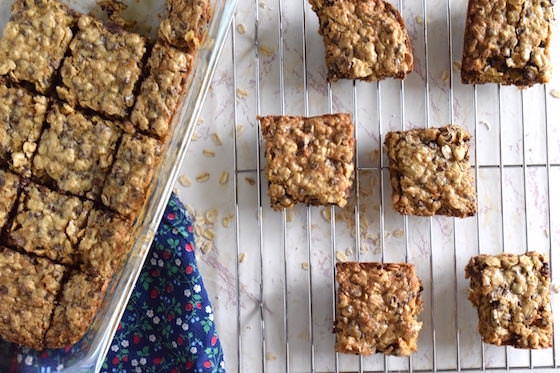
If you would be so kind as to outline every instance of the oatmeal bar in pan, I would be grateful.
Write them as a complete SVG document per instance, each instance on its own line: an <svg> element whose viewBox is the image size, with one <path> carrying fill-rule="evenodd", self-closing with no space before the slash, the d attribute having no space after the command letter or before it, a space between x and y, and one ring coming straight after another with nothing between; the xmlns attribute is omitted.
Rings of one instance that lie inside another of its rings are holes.
<svg viewBox="0 0 560 373"><path fill-rule="evenodd" d="M493 255L481 255L471 258L465 269L465 275L470 281L469 299L478 310L479 322L479 331L484 342L501 346L508 345L518 348L547 348L552 346L553 321L550 303L550 273L549 266L543 255L535 252L529 252L522 255L507 254Z"/></svg>
<svg viewBox="0 0 560 373"><path fill-rule="evenodd" d="M20 185L20 181L19 177L9 172L0 169L0 231L2 231L7 223L8 223L8 219L13 208L18 195L18 190Z"/></svg>
<svg viewBox="0 0 560 373"><path fill-rule="evenodd" d="M336 205L345 207L354 176L354 148L353 125L351 115L341 113L306 118L298 116L268 116L259 118L265 143L266 171L272 208L278 210L291 207L298 203L310 205Z"/></svg>
<svg viewBox="0 0 560 373"><path fill-rule="evenodd" d="M139 129L159 138L167 138L171 131L171 122L181 99L187 87L187 80L192 69L192 55L158 42L154 47L148 61L149 73L142 85L131 115L131 122Z"/></svg>
<svg viewBox="0 0 560 373"><path fill-rule="evenodd" d="M545 83L549 81L551 73L550 48L553 16L553 0L522 0L518 1L470 0L467 14L461 75L464 84L496 83L526 87L539 83Z"/></svg>
<svg viewBox="0 0 560 373"><path fill-rule="evenodd" d="M423 216L444 215L458 217L473 216L476 212L476 196L473 173L470 166L469 157L469 147L470 135L463 127L452 125L442 127L390 132L386 135L385 146L388 154L393 204L396 210L403 215L414 215Z"/></svg>
<svg viewBox="0 0 560 373"><path fill-rule="evenodd" d="M422 302L420 296L423 287L416 274L413 264L397 263L366 263L348 262L336 264L337 272L336 276L338 284L337 311L335 327L337 352L365 355L381 352L387 355L406 356L416 351L418 334L422 324L417 318L422 309Z"/></svg>
<svg viewBox="0 0 560 373"><path fill-rule="evenodd" d="M369 81L379 80L389 77L402 79L413 70L413 57L411 43L403 19L397 10L390 4L383 0L310 0L313 9L318 16L320 25L319 32L323 37L326 53L326 61L329 81L335 81L339 79L359 79Z"/></svg>
<svg viewBox="0 0 560 373"><path fill-rule="evenodd" d="M61 69L62 85L57 87L58 96L73 105L77 104L81 106L109 116L125 117L134 103L134 89L142 71L142 59L146 51L144 38L137 34L127 32L115 26L110 28L91 16L83 15L78 19L78 31L76 36L70 44L71 55L65 59Z"/></svg>
<svg viewBox="0 0 560 373"><path fill-rule="evenodd" d="M65 270L64 266L53 263L46 259L29 257L0 246L0 337L5 340L40 350L44 347L43 338L50 323L51 315L55 305L55 300L61 288L61 283Z"/></svg>
<svg viewBox="0 0 560 373"><path fill-rule="evenodd" d="M33 176L44 184L53 185L58 189L80 196L97 199L100 195L103 184L113 162L113 155L116 151L117 140L120 138L121 132L113 123L102 119L96 116L89 117L75 110L67 104L55 104L47 116L48 126L41 135L37 152L33 160Z"/></svg>
<svg viewBox="0 0 560 373"><path fill-rule="evenodd" d="M168 16L161 22L159 30L159 38L169 44L186 52L195 53L204 41L207 33L208 26L212 16L212 11L211 0L167 0Z"/></svg>
<svg viewBox="0 0 560 373"><path fill-rule="evenodd" d="M0 163L3 167L8 168L21 175L26 176L30 176L31 159L37 147L37 143L41 132L47 111L48 101L46 97L32 94L24 89L15 87L10 87L4 82L0 80Z"/></svg>
<svg viewBox="0 0 560 373"><path fill-rule="evenodd" d="M63 59L69 44L73 36L72 29L75 22L75 15L63 4L54 0L17 0L13 3L11 18L4 30L0 43L0 75L6 75L17 82L25 81L34 85L37 91L44 93L52 86L56 73Z"/></svg>

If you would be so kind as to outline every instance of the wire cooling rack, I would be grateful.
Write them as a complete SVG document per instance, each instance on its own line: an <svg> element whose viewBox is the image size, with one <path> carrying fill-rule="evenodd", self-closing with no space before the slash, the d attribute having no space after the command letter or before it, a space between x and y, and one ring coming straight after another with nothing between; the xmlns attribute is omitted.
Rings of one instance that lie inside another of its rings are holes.
<svg viewBox="0 0 560 373"><path fill-rule="evenodd" d="M360 372L407 371L412 372L447 371L544 370L558 368L556 347L538 352L484 345L477 332L477 314L466 298L468 285L462 271L469 257L481 253L540 251L550 256L553 283L557 277L559 223L553 219L560 202L553 194L560 184L559 105L550 93L553 88L541 85L525 90L494 85L474 86L460 84L459 72L467 1L437 0L397 0L392 3L402 12L413 42L416 70L404 81L390 80L374 83L344 81L327 84L322 41L317 32L319 23L306 0L241 1L231 29L232 98L234 103L233 144L232 148L234 223L233 249L241 259L234 268L236 301L229 329L235 328L236 342L228 349L230 370L241 372ZM356 173L354 195L348 208L299 207L274 213L269 206L258 115L275 114L313 115L343 111L352 112L356 128ZM380 261L405 261L414 263L424 284L422 326L417 353L407 358L376 356L360 357L335 353L332 329L335 312L335 264L337 260ZM400 216L392 209L387 161L381 146L387 131L449 124L462 124L473 134L471 158L476 178L479 212L475 217L464 219L442 217L426 218ZM558 300L553 296L553 310Z"/></svg>

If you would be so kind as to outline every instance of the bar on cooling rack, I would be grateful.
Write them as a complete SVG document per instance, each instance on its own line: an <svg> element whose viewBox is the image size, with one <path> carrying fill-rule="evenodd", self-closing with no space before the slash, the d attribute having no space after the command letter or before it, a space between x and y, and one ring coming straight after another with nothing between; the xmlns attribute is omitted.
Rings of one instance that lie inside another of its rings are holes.
<svg viewBox="0 0 560 373"><path fill-rule="evenodd" d="M395 210L404 215L412 215L425 216L442 215L458 217L473 216L476 212L476 196L473 173L470 166L469 157L469 143L471 136L464 128L454 125L450 125L442 127L390 132L386 135L385 146L388 154L390 175L392 190L392 200Z"/></svg>
<svg viewBox="0 0 560 373"><path fill-rule="evenodd" d="M326 62L329 81L335 81L339 79L359 79L369 81L379 80L389 77L402 79L413 70L413 57L411 43L403 19L397 10L385 0L309 0L313 9L318 16L320 25L319 32L323 37L326 53Z"/></svg>
<svg viewBox="0 0 560 373"><path fill-rule="evenodd" d="M266 173L269 185L269 194L272 208L278 210L291 207L298 203L310 205L337 205L343 208L347 203L347 199L352 185L354 174L354 143L352 118L350 114L341 113L306 118L299 116L268 116L259 118L265 143L265 154L267 162Z"/></svg>
<svg viewBox="0 0 560 373"><path fill-rule="evenodd" d="M469 0L464 41L463 57L461 74L463 83L469 84L492 83L515 85L522 87L528 87L538 83L545 83L549 81L551 73L551 65L549 53L553 18L553 0L494 1L486 0Z"/></svg>
<svg viewBox="0 0 560 373"><path fill-rule="evenodd" d="M423 323L416 320L422 309L421 293L422 289L421 281L417 278L414 265L402 263L367 263L348 262L336 264L337 272L336 276L338 284L337 311L335 326L337 352L364 355L369 355L378 352L388 355L407 356L416 351L418 335Z"/></svg>
<svg viewBox="0 0 560 373"><path fill-rule="evenodd" d="M547 348L552 346L553 321L550 303L550 275L549 266L543 255L535 252L529 252L523 255L506 254L494 255L481 255L471 258L465 269L465 277L470 280L469 299L478 310L479 322L479 331L484 342L500 346L509 345L518 348Z"/></svg>
<svg viewBox="0 0 560 373"><path fill-rule="evenodd" d="M43 338L49 326L52 312L55 306L55 300L60 290L65 267L61 265L55 264L46 259L29 257L0 246L0 337L5 340L34 348L39 350L43 348Z"/></svg>
<svg viewBox="0 0 560 373"><path fill-rule="evenodd" d="M37 91L44 93L52 86L57 71L63 59L68 46L73 36L71 29L75 22L75 16L66 6L56 0L16 0L13 5L10 21L5 27L2 39L0 39L0 75L7 75L12 79L18 82L24 81L33 84Z"/></svg>

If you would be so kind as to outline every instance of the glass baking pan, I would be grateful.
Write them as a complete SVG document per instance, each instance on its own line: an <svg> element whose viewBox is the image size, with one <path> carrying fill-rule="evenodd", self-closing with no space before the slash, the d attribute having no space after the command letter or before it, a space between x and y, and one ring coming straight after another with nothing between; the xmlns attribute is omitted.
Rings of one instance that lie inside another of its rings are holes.
<svg viewBox="0 0 560 373"><path fill-rule="evenodd" d="M148 200L143 214L138 218L136 226L136 239L130 255L122 270L113 278L101 307L86 335L74 348L75 352L59 363L64 367L63 372L74 373L99 371L138 277L176 180L177 175L189 144L227 34L234 13L237 0L212 0L214 12L209 29L207 40L196 57L193 73L190 79L190 87L174 118L174 130L158 172L151 186L151 194ZM160 20L159 14L163 14L165 7L165 0L138 1L134 0L127 0L128 8L124 13L125 18L136 21L135 30L150 37L156 35ZM0 372L6 372L18 354L25 353L26 349L1 347L0 352ZM61 0L74 9L85 13L98 11L94 0ZM0 30L4 29L10 14L11 0L0 0Z"/></svg>

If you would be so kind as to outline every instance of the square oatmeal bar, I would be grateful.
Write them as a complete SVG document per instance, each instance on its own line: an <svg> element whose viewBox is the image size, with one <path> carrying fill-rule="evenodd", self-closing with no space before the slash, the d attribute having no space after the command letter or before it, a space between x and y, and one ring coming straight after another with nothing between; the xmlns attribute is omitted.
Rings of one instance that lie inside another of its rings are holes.
<svg viewBox="0 0 560 373"><path fill-rule="evenodd" d="M405 131L388 132L385 139L385 146L388 153L393 205L398 212L404 215L413 215L424 216L443 215L459 217L473 216L476 212L476 196L473 173L470 166L469 157L469 148L470 134L461 126L449 125L439 128L416 129Z"/></svg>
<svg viewBox="0 0 560 373"><path fill-rule="evenodd" d="M8 222L8 219L13 208L15 202L17 198L20 181L19 177L9 172L0 169L0 232Z"/></svg>
<svg viewBox="0 0 560 373"><path fill-rule="evenodd" d="M403 19L397 10L390 4L383 0L310 0L313 9L318 16L320 25L319 32L323 37L326 53L326 61L329 81L335 81L339 79L359 79L369 81L379 80L389 77L402 79L413 70L413 57L411 43Z"/></svg>
<svg viewBox="0 0 560 373"><path fill-rule="evenodd" d="M66 264L75 264L76 246L83 235L89 212L92 207L92 202L83 201L77 198L57 193L41 186L32 184L25 187L18 201L17 211L7 235L9 244L34 254L46 257L54 261Z"/></svg>
<svg viewBox="0 0 560 373"><path fill-rule="evenodd" d="M265 154L267 162L266 171L272 208L278 210L291 207L298 203L310 205L336 205L345 207L354 176L354 148L353 125L351 115L340 113L306 118L297 116L268 116L259 118L265 143Z"/></svg>
<svg viewBox="0 0 560 373"><path fill-rule="evenodd" d="M133 135L125 134L119 148L112 168L107 178L102 192L101 199L104 205L126 217L131 217L137 214L143 206L148 194L148 190L155 170L158 164L162 150L162 146L160 142L152 138L141 135Z"/></svg>
<svg viewBox="0 0 560 373"><path fill-rule="evenodd" d="M161 22L159 30L159 38L171 45L189 53L196 53L201 44L204 42L209 24L212 16L211 0L167 0L167 7L168 13L167 17Z"/></svg>
<svg viewBox="0 0 560 373"><path fill-rule="evenodd" d="M181 99L186 89L187 80L192 68L192 55L185 53L161 43L157 42L148 61L149 75L142 84L137 100L131 115L131 120L137 128L159 138L166 138L171 132L171 122Z"/></svg>
<svg viewBox="0 0 560 373"><path fill-rule="evenodd" d="M89 328L104 297L108 283L108 279L101 277L92 277L82 273L74 271L70 275L67 282L62 286L62 295L56 305L51 324L45 335L45 347L49 349L60 348L77 343L83 336Z"/></svg>
<svg viewBox="0 0 560 373"><path fill-rule="evenodd" d="M65 270L64 266L53 263L46 259L29 257L0 246L0 337L5 340L40 350L44 347L43 339L51 320L51 315L55 305L55 301L61 287L61 283Z"/></svg>
<svg viewBox="0 0 560 373"><path fill-rule="evenodd" d="M479 331L484 342L501 346L508 345L518 348L547 348L552 346L553 330L553 321L550 303L550 273L549 266L543 255L535 252L529 252L523 255L506 254L496 255L481 255L471 258L465 269L465 277L470 280L469 299L478 310L479 322Z"/></svg>
<svg viewBox="0 0 560 373"><path fill-rule="evenodd" d="M114 154L116 150L117 141L122 133L112 123L96 117L88 117L66 104L55 104L47 116L48 127L41 136L38 149L33 161L33 176L45 184L52 185L61 190L80 196L97 199L100 195L103 184L112 164Z"/></svg>
<svg viewBox="0 0 560 373"><path fill-rule="evenodd" d="M72 29L76 18L66 6L55 0L16 0L13 5L11 17L3 32L3 36L0 40L0 75L6 75L17 82L23 81L32 83L38 92L45 93L53 83L54 78L73 36Z"/></svg>
<svg viewBox="0 0 560 373"><path fill-rule="evenodd" d="M553 0L492 1L488 0L469 0L466 22L461 76L463 83L469 84L492 83L515 85L522 87L527 87L539 83L545 83L550 80L551 72L550 49L553 17Z"/></svg>
<svg viewBox="0 0 560 373"><path fill-rule="evenodd" d="M109 116L125 117L134 103L134 88L140 76L142 67L142 59L146 51L145 40L139 35L127 32L116 27L112 28L107 27L92 17L85 15L78 20L78 31L76 36L70 44L71 56L65 59L61 71L63 86L57 87L58 95L65 100L73 105L77 103L81 106Z"/></svg>
<svg viewBox="0 0 560 373"><path fill-rule="evenodd" d="M423 287L416 275L414 265L401 263L367 263L347 262L336 264L337 272L336 276L338 284L337 311L335 327L337 352L364 355L370 355L377 352L381 352L387 355L406 356L416 351L417 337L422 325L417 318L422 309L422 302L420 296Z"/></svg>
<svg viewBox="0 0 560 373"><path fill-rule="evenodd" d="M45 97L32 94L21 88L13 88L6 85L0 80L0 164L5 167L9 168L15 172L24 176L29 176L31 165L31 159L37 147L37 142L41 132L47 111L48 101Z"/></svg>

